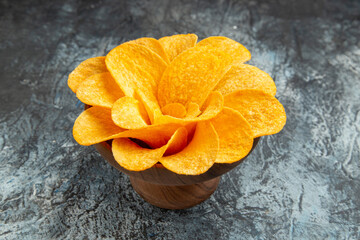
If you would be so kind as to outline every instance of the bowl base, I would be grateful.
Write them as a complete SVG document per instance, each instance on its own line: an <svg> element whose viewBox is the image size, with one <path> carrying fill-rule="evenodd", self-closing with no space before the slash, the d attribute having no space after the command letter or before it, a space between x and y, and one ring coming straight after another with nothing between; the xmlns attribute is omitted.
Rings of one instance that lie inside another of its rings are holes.
<svg viewBox="0 0 360 240"><path fill-rule="evenodd" d="M220 180L220 176L210 180L190 185L173 186L161 185L146 182L138 178L134 177L130 177L130 181L135 191L145 200L151 204L158 207L168 209L184 209L192 207L204 201L210 197L216 189L218 185Z"/></svg>

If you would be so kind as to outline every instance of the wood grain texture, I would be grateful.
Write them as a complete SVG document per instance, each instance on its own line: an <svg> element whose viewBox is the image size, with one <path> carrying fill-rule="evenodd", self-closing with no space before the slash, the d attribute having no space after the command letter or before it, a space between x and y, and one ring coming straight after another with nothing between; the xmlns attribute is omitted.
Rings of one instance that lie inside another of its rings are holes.
<svg viewBox="0 0 360 240"><path fill-rule="evenodd" d="M130 177L130 181L135 191L144 199L151 204L158 207L168 209L184 209L192 207L204 201L210 197L216 189L220 181L220 177L217 177L210 180L199 183L188 185L175 186L163 185L155 184L143 181L138 178L134 177Z"/></svg>

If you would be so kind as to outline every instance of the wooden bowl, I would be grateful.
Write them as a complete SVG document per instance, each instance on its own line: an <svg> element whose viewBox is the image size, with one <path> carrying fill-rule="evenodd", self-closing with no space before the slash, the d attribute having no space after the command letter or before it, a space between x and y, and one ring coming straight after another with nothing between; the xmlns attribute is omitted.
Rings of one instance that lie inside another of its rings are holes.
<svg viewBox="0 0 360 240"><path fill-rule="evenodd" d="M242 159L231 164L222 164L216 163L205 173L198 175L180 175L168 170L160 163L155 164L153 167L144 171L130 171L120 166L116 161L113 156L111 148L111 141L102 142L95 145L95 147L102 156L105 159L114 167L125 174L129 175L131 184L137 193L145 200L151 204L161 208L170 209L185 209L196 205L209 198L216 189L219 183L221 175L229 171L238 165L251 153L258 143L260 138L255 138L253 144L251 151ZM91 106L85 104L84 108L85 110L91 107Z"/></svg>
<svg viewBox="0 0 360 240"><path fill-rule="evenodd" d="M252 149L247 156L240 160L231 164L220 164L216 163L205 173L198 175L180 175L170 171L163 167L162 163L157 163L151 168L144 171L130 171L120 166L114 158L111 149L111 141L103 142L95 145L95 147L100 154L114 167L125 174L129 175L131 184L137 193L144 199L151 204L161 208L170 209L185 209L196 205L209 198L216 189L219 183L221 175L229 171L241 163L252 151L256 146L260 138L255 138Z"/></svg>

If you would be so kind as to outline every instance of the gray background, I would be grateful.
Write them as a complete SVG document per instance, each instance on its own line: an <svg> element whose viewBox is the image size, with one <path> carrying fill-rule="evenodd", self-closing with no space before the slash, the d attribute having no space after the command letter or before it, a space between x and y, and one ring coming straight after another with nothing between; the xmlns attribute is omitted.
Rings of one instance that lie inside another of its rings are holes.
<svg viewBox="0 0 360 240"><path fill-rule="evenodd" d="M271 1L264 3L256 1L66 1L0 1L0 239L252 239L360 239L360 53L360 1ZM200 39L213 35L223 35L239 41L251 51L253 57L250 63L268 72L274 79L278 88L277 96L287 110L288 122L281 133L263 138L251 156L230 173L224 175L216 192L206 202L191 209L173 211L156 208L143 201L132 189L127 176L120 173L105 162L93 148L80 146L72 138L72 124L83 108L67 85L67 76L80 62L88 58L105 54L112 48L125 41L145 36L158 38L167 35L189 32L196 33Z"/></svg>

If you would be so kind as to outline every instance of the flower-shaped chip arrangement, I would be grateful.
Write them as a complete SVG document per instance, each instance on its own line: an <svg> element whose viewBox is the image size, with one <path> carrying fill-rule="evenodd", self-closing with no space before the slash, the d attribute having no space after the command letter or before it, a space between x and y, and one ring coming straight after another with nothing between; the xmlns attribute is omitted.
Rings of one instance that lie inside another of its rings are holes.
<svg viewBox="0 0 360 240"><path fill-rule="evenodd" d="M125 169L133 171L142 171L160 163L166 168L178 174L195 175L204 173L215 163L232 163L240 160L248 154L252 147L254 138L279 132L285 124L286 116L283 106L275 97L276 87L271 77L263 71L253 66L243 63L251 59L250 52L241 44L228 38L219 36L210 37L198 42L196 34L182 34L155 39L151 38L142 38L124 43L111 50L105 57L90 58L81 63L69 76L68 85L80 100L91 107L80 114L73 127L73 136L80 145L90 145L112 140L112 152L115 159Z"/></svg>

